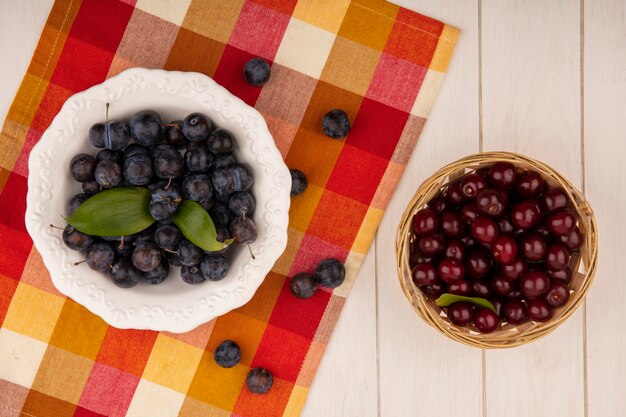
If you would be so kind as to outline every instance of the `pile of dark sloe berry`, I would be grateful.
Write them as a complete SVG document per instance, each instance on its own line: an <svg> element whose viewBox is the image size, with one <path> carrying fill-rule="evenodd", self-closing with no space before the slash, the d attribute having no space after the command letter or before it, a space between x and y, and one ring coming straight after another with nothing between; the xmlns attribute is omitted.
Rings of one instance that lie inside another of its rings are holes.
<svg viewBox="0 0 626 417"><path fill-rule="evenodd" d="M257 236L255 224L251 218L255 210L255 200L250 191L253 181L249 167L238 162L234 154L237 142L230 132L217 127L208 117L199 113L190 114L185 119L163 124L158 113L148 110L137 113L127 121L108 121L93 125L88 133L91 144L101 149L95 157L86 153L75 155L70 164L71 177L82 183L83 192L72 197L68 204L68 217L91 196L104 190L122 186L148 187L151 192L150 213L156 223L141 232L126 236L100 237L87 235L69 225L63 230L63 240L68 247L84 252L90 269L109 273L114 283L122 288L130 288L143 281L149 284L159 284L167 278L170 266L180 266L182 280L190 284L224 279L230 264L224 255L230 246L215 252L206 252L186 239L171 219L184 199L196 201L208 212L216 227L217 239L220 243L232 238L239 245L253 243ZM345 266L335 259L330 258L320 261L313 274L302 272L291 277L290 288L293 295L302 299L311 298L320 286L332 289L342 284L345 278ZM350 133L350 122L344 110L336 109L326 112L321 124L322 131L330 138L343 139ZM250 86L261 87L269 80L271 71L269 64L261 58L253 58L244 65L243 77ZM257 394L265 394L273 386L273 375L268 369L258 367L250 369L245 380L248 391ZM226 339L214 351L214 361L224 369L236 366L242 357L238 343ZM305 174L298 169L290 169L292 183L291 196L303 194L309 184Z"/></svg>
<svg viewBox="0 0 626 417"><path fill-rule="evenodd" d="M252 217L255 210L255 200L251 192L253 177L249 168L235 158L236 140L230 132L216 126L207 116L194 112L183 119L164 124L157 112L147 110L136 113L127 121L109 121L93 125L89 132L90 142L100 150L95 157L86 153L77 154L70 162L71 177L82 183L83 193L75 195L70 201L67 214L71 215L87 198L103 190L124 186L141 186L151 189L150 215L156 220L154 224L141 232L126 236L103 237L89 236L68 225L63 232L63 240L69 248L85 252L87 263L91 269L109 273L114 283L123 288L132 287L143 281L149 284L159 284L167 278L170 266L181 267L180 274L183 281L190 284L197 284L206 280L217 281L225 277L229 268L229 261L224 255L230 246L215 252L206 252L186 239L171 219L179 204L186 199L197 202L208 212L216 227L217 240L221 242L231 238L240 245L253 243L258 235Z"/></svg>

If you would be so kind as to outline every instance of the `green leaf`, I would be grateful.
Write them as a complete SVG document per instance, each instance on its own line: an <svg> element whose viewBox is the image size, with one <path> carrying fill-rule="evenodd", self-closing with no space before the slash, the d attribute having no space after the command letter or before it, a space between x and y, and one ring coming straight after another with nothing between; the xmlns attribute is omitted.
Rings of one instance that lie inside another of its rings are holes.
<svg viewBox="0 0 626 417"><path fill-rule="evenodd" d="M222 249L232 243L232 238L223 243L216 240L216 228L211 218L205 209L199 204L190 200L184 200L178 207L177 211L173 217L173 222L179 229L184 236L193 244L207 251L217 251Z"/></svg>
<svg viewBox="0 0 626 417"><path fill-rule="evenodd" d="M463 296L446 293L440 296L435 302L437 306L441 307L445 307L458 302L468 302L478 306L487 308L495 312L497 311L491 302L484 298Z"/></svg>
<svg viewBox="0 0 626 417"><path fill-rule="evenodd" d="M83 233L96 236L125 236L142 231L155 221L150 214L149 207L151 193L149 189L142 187L120 187L104 191L96 194L85 201L79 207L70 217L66 219L69 224Z"/></svg>

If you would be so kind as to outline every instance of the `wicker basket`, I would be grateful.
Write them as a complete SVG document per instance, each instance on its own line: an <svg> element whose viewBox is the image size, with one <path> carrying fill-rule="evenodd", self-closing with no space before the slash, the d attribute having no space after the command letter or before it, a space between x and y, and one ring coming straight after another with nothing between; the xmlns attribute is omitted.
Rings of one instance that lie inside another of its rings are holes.
<svg viewBox="0 0 626 417"><path fill-rule="evenodd" d="M420 186L403 215L396 234L395 245L398 272L401 286L406 296L418 314L424 321L452 339L470 346L482 348L502 348L513 347L528 343L547 335L572 315L583 300L593 280L597 262L597 228L592 209L580 191L573 187L571 183L556 171L543 163L522 155L505 152L489 152L469 156L443 167ZM500 161L508 161L517 167L534 170L540 173L549 185L562 187L568 193L572 210L576 211L579 218L578 226L585 237L583 245L579 251L572 253L569 266L572 271L572 279L569 285L572 292L566 305L555 310L553 318L547 322L541 323L528 322L518 326L507 324L491 334L480 334L472 326L460 327L450 324L441 308L437 306L433 300L426 298L412 282L409 261L411 239L415 238L411 230L413 214L422 208L445 186L469 171L486 167Z"/></svg>

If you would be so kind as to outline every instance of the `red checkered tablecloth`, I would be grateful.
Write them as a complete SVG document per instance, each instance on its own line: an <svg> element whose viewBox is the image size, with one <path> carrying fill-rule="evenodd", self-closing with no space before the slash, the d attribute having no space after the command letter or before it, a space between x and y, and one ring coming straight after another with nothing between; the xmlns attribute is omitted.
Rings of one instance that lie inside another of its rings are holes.
<svg viewBox="0 0 626 417"><path fill-rule="evenodd" d="M67 416L294 416L300 413L317 367L363 257L369 247L384 210L417 141L443 79L459 32L443 23L379 0L125 0L56 0L28 70L4 124L0 138L0 416L62 417ZM55 290L24 225L29 153L67 98L131 66L203 72L262 113L288 166L305 172L310 183L306 192L291 201L288 247L255 295L247 305L185 334L115 329ZM347 266L347 282L333 291L322 290L306 301L291 296L287 278L299 271L311 271L321 258L338 257ZM331 140L320 132L321 117L333 107L346 110L354 127L346 140ZM262 89L244 83L242 65L256 55L272 63L272 78ZM267 395L252 395L243 384L249 368L263 365L274 373L274 385ZM214 349L223 339L234 339L242 348L242 361L232 369L219 368L212 359Z"/></svg>

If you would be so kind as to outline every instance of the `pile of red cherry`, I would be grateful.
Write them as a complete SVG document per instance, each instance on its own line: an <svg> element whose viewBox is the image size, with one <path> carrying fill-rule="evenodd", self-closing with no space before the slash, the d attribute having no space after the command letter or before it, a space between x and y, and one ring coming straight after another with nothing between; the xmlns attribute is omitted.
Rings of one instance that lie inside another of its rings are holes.
<svg viewBox="0 0 626 417"><path fill-rule="evenodd" d="M459 326L468 326L471 322L480 333L494 332L502 322L518 325L528 321L545 322L552 318L554 309L562 306L568 301L570 294L569 283L571 279L570 255L583 245L583 236L577 225L578 219L571 206L567 193L562 188L549 188L539 172L518 168L507 162L498 162L490 167L471 172L447 185L423 208L414 214L410 261L413 281L428 298L435 299L444 293L488 299L497 312L463 301L448 305L446 313L450 322Z"/></svg>

